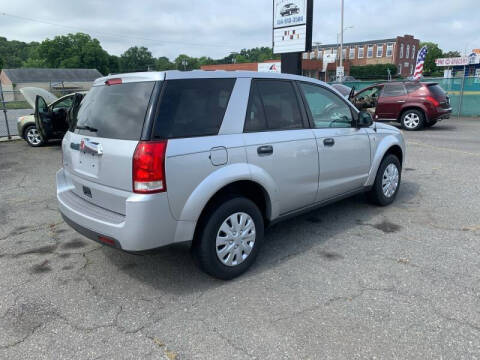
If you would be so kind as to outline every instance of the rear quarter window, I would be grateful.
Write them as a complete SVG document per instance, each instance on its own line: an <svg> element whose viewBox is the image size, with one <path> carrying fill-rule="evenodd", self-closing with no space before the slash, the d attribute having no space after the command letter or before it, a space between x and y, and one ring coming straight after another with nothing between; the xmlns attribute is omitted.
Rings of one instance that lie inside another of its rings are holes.
<svg viewBox="0 0 480 360"><path fill-rule="evenodd" d="M146 114L155 82L135 82L109 86L105 85L92 87L81 103L77 116L76 133L107 138L127 140L139 140L141 135ZM87 126L90 130L79 128Z"/></svg>
<svg viewBox="0 0 480 360"><path fill-rule="evenodd" d="M436 85L428 85L428 88L430 92L431 92L434 97L443 97L447 94L446 93L439 85L435 84Z"/></svg>
<svg viewBox="0 0 480 360"><path fill-rule="evenodd" d="M161 99L157 117L155 121L153 135L154 139L163 139L217 135L222 123L225 113L235 81L234 77L226 79L191 79L169 80L165 83Z"/></svg>

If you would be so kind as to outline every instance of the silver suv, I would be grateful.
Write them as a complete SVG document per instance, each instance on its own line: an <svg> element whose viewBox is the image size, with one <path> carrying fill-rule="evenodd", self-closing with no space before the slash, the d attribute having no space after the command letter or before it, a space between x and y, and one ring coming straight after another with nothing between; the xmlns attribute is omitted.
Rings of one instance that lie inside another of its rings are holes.
<svg viewBox="0 0 480 360"><path fill-rule="evenodd" d="M63 140L63 168L56 174L59 208L66 222L82 234L100 243L131 252L138 252L179 242L191 241L194 258L203 270L215 277L229 279L240 275L254 262L263 241L265 227L275 222L360 192L367 192L370 199L380 205L391 204L399 189L405 146L401 132L394 127L373 123L369 113L360 112L335 90L325 83L309 78L284 74L243 72L169 71L115 75L98 79L77 108L72 111L70 127Z"/></svg>

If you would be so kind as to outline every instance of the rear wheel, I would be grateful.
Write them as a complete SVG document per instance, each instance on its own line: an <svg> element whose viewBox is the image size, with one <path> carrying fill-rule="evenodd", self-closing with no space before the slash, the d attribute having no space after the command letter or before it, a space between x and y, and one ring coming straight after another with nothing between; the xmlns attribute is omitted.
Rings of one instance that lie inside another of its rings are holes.
<svg viewBox="0 0 480 360"><path fill-rule="evenodd" d="M413 110L408 110L403 113L401 119L401 124L402 126L405 130L414 131L422 129L425 123L425 119L424 115L421 111L412 109Z"/></svg>
<svg viewBox="0 0 480 360"><path fill-rule="evenodd" d="M235 197L220 203L205 215L204 221L199 225L201 227L193 244L193 255L200 268L213 277L226 280L234 278L245 272L254 262L263 241L264 225L262 214L256 205L247 198Z"/></svg>
<svg viewBox="0 0 480 360"><path fill-rule="evenodd" d="M24 133L24 137L26 141L30 146L34 147L38 147L44 144L44 141L41 135L35 125L30 125L25 129Z"/></svg>
<svg viewBox="0 0 480 360"><path fill-rule="evenodd" d="M367 194L369 200L373 203L382 206L390 205L394 200L398 192L401 180L401 165L399 160L394 154L387 154L382 161L379 167L373 187Z"/></svg>

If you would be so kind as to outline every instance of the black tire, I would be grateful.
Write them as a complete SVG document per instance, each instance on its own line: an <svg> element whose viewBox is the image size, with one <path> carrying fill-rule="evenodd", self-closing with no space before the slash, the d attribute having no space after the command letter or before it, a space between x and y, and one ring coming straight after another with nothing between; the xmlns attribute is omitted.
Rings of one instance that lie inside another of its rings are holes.
<svg viewBox="0 0 480 360"><path fill-rule="evenodd" d="M402 128L408 131L417 131L422 129L425 125L425 117L422 111L413 109L409 109L411 110L406 110L402 115L400 121ZM418 119L418 123L409 121L411 117L413 119ZM411 125L414 124L416 125Z"/></svg>
<svg viewBox="0 0 480 360"><path fill-rule="evenodd" d="M436 120L429 122L424 126L429 127L430 127L434 126L437 122L437 120Z"/></svg>
<svg viewBox="0 0 480 360"><path fill-rule="evenodd" d="M43 145L44 145L45 141L38 132L38 131L35 125L29 125L24 129L23 136L28 145L30 145L32 147L39 147ZM35 130L38 134L39 140L40 138L39 142L34 141L29 135L30 132L34 132Z"/></svg>
<svg viewBox="0 0 480 360"><path fill-rule="evenodd" d="M395 199L399 190L401 182L401 165L399 159L394 154L389 154L385 156L380 165L372 188L367 194L369 201L377 205L381 206L385 206L391 204ZM386 169L390 164L394 164L397 169L398 173L398 184L393 194L389 196L385 196L382 185L383 177Z"/></svg>
<svg viewBox="0 0 480 360"><path fill-rule="evenodd" d="M192 245L192 252L196 263L203 271L212 276L220 279L227 280L232 279L244 273L254 262L263 242L264 232L264 223L262 215L255 203L248 199L243 197L228 198L218 203L207 212L199 224L200 228ZM255 226L255 240L249 254L243 261L236 265L232 266L228 266L221 262L217 254L216 238L222 224L232 215L239 212L246 213L252 219Z"/></svg>

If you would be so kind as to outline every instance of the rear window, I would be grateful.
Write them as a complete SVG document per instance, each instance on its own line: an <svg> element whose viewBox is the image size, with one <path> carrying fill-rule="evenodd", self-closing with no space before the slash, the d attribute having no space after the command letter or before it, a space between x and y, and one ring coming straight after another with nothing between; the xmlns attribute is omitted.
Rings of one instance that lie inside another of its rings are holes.
<svg viewBox="0 0 480 360"><path fill-rule="evenodd" d="M438 85L437 84L433 85L428 85L428 88L434 97L442 97L442 98L446 96L446 95L445 91Z"/></svg>
<svg viewBox="0 0 480 360"><path fill-rule="evenodd" d="M82 102L77 115L76 133L107 138L127 140L136 140L140 139L147 110L155 82L137 82L118 85L104 86L96 86L91 89L85 97ZM83 127L89 129L80 129Z"/></svg>
<svg viewBox="0 0 480 360"><path fill-rule="evenodd" d="M227 79L192 79L170 80L165 83L159 111L154 127L153 136L157 139L162 139L216 135L220 129L235 81L232 77Z"/></svg>

